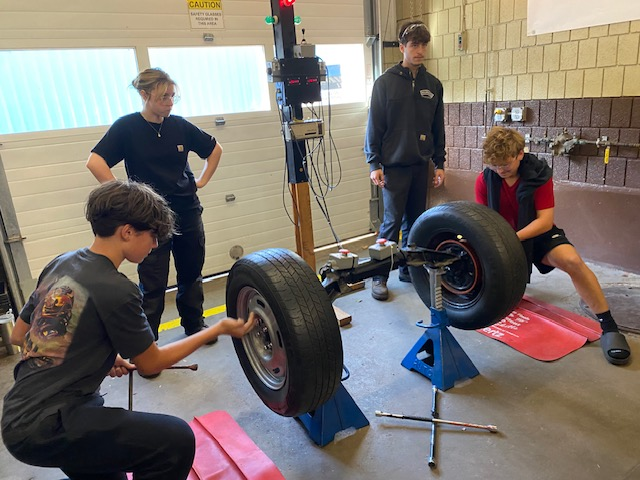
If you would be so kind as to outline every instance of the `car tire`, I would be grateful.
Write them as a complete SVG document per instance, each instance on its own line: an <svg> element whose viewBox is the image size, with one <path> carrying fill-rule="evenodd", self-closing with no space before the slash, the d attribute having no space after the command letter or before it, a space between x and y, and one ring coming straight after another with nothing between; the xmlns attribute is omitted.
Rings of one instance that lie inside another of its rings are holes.
<svg viewBox="0 0 640 480"><path fill-rule="evenodd" d="M444 269L445 273L441 276L442 292L442 306L446 312L449 324L454 327L466 330L480 329L497 323L514 309L523 296L529 276L528 266L524 250L514 230L501 215L486 206L466 201L457 201L439 205L429 209L420 216L411 229L408 240L410 245L456 254L462 258ZM431 306L431 293L429 273L426 267L411 266L409 270L412 282L418 295L427 306Z"/></svg>
<svg viewBox="0 0 640 480"><path fill-rule="evenodd" d="M314 272L300 256L288 250L275 248L255 252L238 260L232 267L227 280L226 301L228 315L235 318L248 318L250 311L257 315L257 323L253 330L241 339L233 339L234 347L245 374L256 393L268 408L282 416L295 417L314 411L329 400L336 392L340 384L343 361L343 352L340 330L331 301Z"/></svg>

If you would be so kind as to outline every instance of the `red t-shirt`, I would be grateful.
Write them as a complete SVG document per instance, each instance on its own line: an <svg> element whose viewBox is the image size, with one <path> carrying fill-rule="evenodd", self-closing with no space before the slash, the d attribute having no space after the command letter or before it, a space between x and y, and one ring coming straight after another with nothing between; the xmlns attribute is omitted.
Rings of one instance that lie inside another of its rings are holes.
<svg viewBox="0 0 640 480"><path fill-rule="evenodd" d="M515 184L509 187L503 178L502 182L500 196L500 203L499 212L515 230L518 230L517 226L518 212L518 205L516 193L521 179L519 177ZM553 182L551 177L547 182L535 190L534 195L534 203L536 211L538 211L554 207L554 203ZM483 173L480 173L476 180L475 187L475 194L476 202L484 205L488 205L487 187L485 182Z"/></svg>

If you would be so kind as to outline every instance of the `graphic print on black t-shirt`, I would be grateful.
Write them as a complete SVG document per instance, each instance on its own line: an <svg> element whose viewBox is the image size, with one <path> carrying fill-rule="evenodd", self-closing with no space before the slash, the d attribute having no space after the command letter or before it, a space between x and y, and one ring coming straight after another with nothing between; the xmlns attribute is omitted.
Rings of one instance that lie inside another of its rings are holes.
<svg viewBox="0 0 640 480"><path fill-rule="evenodd" d="M65 357L68 348L73 338L73 333L85 302L83 301L84 295L76 295L81 289L71 278L65 277L50 285L41 287L38 292L39 302L31 317L30 329L25 338L23 359L31 359L32 366L38 368L47 368L61 364Z"/></svg>

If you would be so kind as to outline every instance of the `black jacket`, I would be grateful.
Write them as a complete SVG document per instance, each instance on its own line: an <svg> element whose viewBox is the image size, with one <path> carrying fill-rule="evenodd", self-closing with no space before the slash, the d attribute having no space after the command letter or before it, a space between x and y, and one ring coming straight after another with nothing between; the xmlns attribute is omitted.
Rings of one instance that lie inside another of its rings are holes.
<svg viewBox="0 0 640 480"><path fill-rule="evenodd" d="M385 166L408 166L432 160L437 168L442 168L445 160L445 143L444 120L443 89L441 82L426 70L425 66L420 66L414 81L410 70L399 64L390 68L374 82L365 140L365 149L366 159L370 166L370 172Z"/></svg>

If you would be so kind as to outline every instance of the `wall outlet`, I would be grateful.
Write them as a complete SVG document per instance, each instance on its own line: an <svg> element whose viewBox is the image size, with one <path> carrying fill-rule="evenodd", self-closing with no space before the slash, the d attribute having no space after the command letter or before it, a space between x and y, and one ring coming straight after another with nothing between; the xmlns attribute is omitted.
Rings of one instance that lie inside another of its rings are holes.
<svg viewBox="0 0 640 480"><path fill-rule="evenodd" d="M512 107L510 110L510 117L512 121L519 122L524 122L526 113L525 107Z"/></svg>

